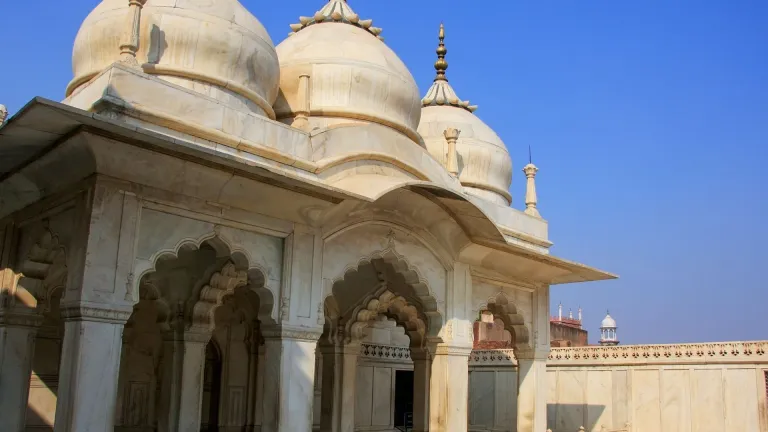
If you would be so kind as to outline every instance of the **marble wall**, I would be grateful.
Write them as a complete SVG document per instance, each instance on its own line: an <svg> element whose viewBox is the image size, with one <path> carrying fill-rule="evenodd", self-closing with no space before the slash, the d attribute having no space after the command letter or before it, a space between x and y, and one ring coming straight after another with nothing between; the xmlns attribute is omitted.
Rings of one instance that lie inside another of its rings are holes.
<svg viewBox="0 0 768 432"><path fill-rule="evenodd" d="M549 383L548 424L554 431L576 431L582 425L588 431L600 431L603 426L609 429L617 429L629 423L633 432L665 432L765 431L765 425L760 421L765 413L765 383L762 369L753 365L712 365L589 367L570 368L552 367L548 370Z"/></svg>
<svg viewBox="0 0 768 432"><path fill-rule="evenodd" d="M768 431L768 354L768 342L734 342L726 343L671 345L632 345L605 347L552 348L547 365L548 397L547 426L554 432L577 432L582 425L586 431L667 432ZM470 363L470 431L516 431L514 412L517 381L515 360L511 350L473 351Z"/></svg>
<svg viewBox="0 0 768 432"><path fill-rule="evenodd" d="M768 431L765 372L768 368L768 342L731 342L725 343L671 345L637 345L633 346L565 348L553 349L548 364L548 424L554 432L570 432L584 426L587 431L600 431L603 426L610 430L618 430L628 424L631 432L667 432Z"/></svg>

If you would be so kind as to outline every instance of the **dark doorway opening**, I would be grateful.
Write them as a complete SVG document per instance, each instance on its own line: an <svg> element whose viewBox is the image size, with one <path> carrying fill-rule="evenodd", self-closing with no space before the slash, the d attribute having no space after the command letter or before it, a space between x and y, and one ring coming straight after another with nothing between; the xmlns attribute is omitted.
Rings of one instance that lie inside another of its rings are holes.
<svg viewBox="0 0 768 432"><path fill-rule="evenodd" d="M222 364L220 352L214 341L210 341L206 347L206 352L203 387L203 395L201 419L201 432L217 432L219 423L219 410Z"/></svg>
<svg viewBox="0 0 768 432"><path fill-rule="evenodd" d="M413 371L405 371L397 370L395 377L395 389L394 424L398 430L405 431L410 431L413 426L413 420L412 416L413 412L414 390L414 375Z"/></svg>

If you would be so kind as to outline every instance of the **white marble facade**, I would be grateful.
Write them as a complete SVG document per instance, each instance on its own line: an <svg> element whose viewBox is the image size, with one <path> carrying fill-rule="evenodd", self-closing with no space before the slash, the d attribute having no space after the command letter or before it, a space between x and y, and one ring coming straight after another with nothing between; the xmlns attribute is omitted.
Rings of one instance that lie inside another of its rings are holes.
<svg viewBox="0 0 768 432"><path fill-rule="evenodd" d="M321 423L313 414L316 351L331 364L334 356L325 354L323 344L340 351L340 379L354 373L352 380L332 385L334 373L322 374L322 392L342 393L328 404L339 411L338 425L327 430L393 430L393 402L394 370L415 370L411 355L427 357L427 379L418 390L427 402L422 408L423 425L431 430L467 429L466 420L455 424L457 413L465 419L472 322L478 308L485 310L518 298L521 309L507 312L523 325L537 315L531 300L541 294L545 317L546 292L497 286L495 295L483 299L490 282L483 276L473 276L471 266L455 262L451 270L415 233L392 221L377 219L334 230L328 235L313 227L260 216L231 221L228 210L197 201L168 205L159 195L109 179L97 179L83 190L57 198L54 205L36 204L6 219L4 240L5 277L17 278L14 297L6 296L5 318L30 317L25 321L4 320L3 356L3 375L27 371L16 398L3 388L3 401L17 411L15 430L33 430L55 424L56 431L95 430L113 427L117 431L198 430L214 421L220 430L304 430ZM445 392L458 392L466 397L444 400ZM25 349L11 349L17 338ZM456 302L465 295L478 300ZM486 287L472 294L472 285ZM380 354L388 346L393 353Z"/></svg>
<svg viewBox="0 0 768 432"><path fill-rule="evenodd" d="M549 254L548 226L537 209L533 168L526 166L526 210L510 208L511 159L502 140L474 114L477 107L459 99L445 78L445 32L440 28L436 81L423 100L407 67L380 37L382 30L356 14L345 0L330 0L291 26L293 36L276 47L256 17L236 0L103 0L83 22L73 52L74 77L61 104L36 98L0 128L0 430L109 431L312 431L390 430L402 401L391 394L398 381L411 387L410 409L415 431L466 431L471 417L469 384L483 379L469 376L473 323L483 311L492 313L510 333L519 367L516 397L498 400L510 414L501 421L521 432L545 431L550 285L608 279L615 276ZM382 358L376 350L392 350L397 361Z"/></svg>

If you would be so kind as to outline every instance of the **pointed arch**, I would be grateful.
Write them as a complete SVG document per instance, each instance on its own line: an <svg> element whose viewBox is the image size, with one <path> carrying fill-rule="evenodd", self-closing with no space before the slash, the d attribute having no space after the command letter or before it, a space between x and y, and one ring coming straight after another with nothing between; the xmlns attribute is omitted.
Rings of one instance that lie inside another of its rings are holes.
<svg viewBox="0 0 768 432"><path fill-rule="evenodd" d="M329 292L325 292L324 306L326 317L326 323L331 326L330 334L334 335L340 330L349 335L350 327L346 325L341 329L338 322L346 317L348 324L350 317L355 317L359 311L353 311L350 316L349 310L343 310L340 305L335 291L339 285L354 279L363 267L369 267L375 270L380 281L378 285L373 287L373 291L358 302L357 308L366 307L370 301L388 290L385 272L389 270L400 277L402 282L414 290L416 297L412 301L408 301L405 297L393 294L402 298L412 307L419 305L424 329L418 338L421 342L426 335L436 338L443 325L443 316L440 310L440 305L433 293L427 280L421 276L417 268L411 265L406 258L398 253L390 241L390 247L373 253L360 259L356 264L347 267L342 275L331 282ZM415 327L409 330L406 326L406 331L416 331ZM397 313L402 312L399 308Z"/></svg>
<svg viewBox="0 0 768 432"><path fill-rule="evenodd" d="M410 338L411 347L420 348L424 346L427 337L436 337L437 333L431 336L428 332L428 327L425 321L425 317L420 313L416 306L412 305L403 297L395 294L383 286L373 294L369 296L353 311L351 319L347 322L346 327L347 342L354 341L361 341L364 337L364 330L375 322L378 316L383 315L393 318L397 323L403 327Z"/></svg>
<svg viewBox="0 0 768 432"><path fill-rule="evenodd" d="M179 259L181 253L198 251L204 246L210 247L215 253L217 257L228 258L227 262L221 270L213 272L208 280L193 293L192 316L200 322L213 325L212 317L207 315L227 297L226 293L228 289L224 289L225 294L218 300L218 284L225 283L222 274L223 268L230 265L234 268L236 273L242 272L245 276L245 283L233 288L229 295L233 294L235 288L246 287L258 296L258 306L253 308L255 317L265 323L273 323L275 319L275 307L273 287L268 286L269 276L269 270L251 260L251 255L244 249L236 246L219 233L212 232L195 239L184 239L178 242L173 250L161 250L152 255L151 265L143 270L138 279L140 282L146 276L156 272L159 264L163 261ZM211 311L205 311L205 302L211 306ZM227 268L227 273L232 270Z"/></svg>
<svg viewBox="0 0 768 432"><path fill-rule="evenodd" d="M481 310L486 310L492 313L494 317L502 320L506 329L513 333L513 337L516 350L527 350L531 349L530 331L525 324L525 318L518 310L517 306L511 302L505 293L500 292L488 299L487 303L481 307Z"/></svg>

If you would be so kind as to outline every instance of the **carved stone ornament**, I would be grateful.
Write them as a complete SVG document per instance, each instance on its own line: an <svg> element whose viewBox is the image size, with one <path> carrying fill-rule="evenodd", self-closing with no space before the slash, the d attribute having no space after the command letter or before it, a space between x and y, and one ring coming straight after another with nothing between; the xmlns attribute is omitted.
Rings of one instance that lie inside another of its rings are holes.
<svg viewBox="0 0 768 432"><path fill-rule="evenodd" d="M96 307L79 305L72 305L68 306L62 306L61 311L62 318L66 321L92 321L119 324L125 324L128 320L132 312L131 310L119 310Z"/></svg>
<svg viewBox="0 0 768 432"><path fill-rule="evenodd" d="M317 324L319 325L323 325L325 321L324 316L323 308L323 304L322 303L318 303L317 314Z"/></svg>
<svg viewBox="0 0 768 432"><path fill-rule="evenodd" d="M208 285L204 286L200 293L200 298L194 306L192 322L193 326L198 327L207 327L212 330L215 325L214 320L215 309L222 305L226 297L233 295L237 288L247 285L248 281L247 271L241 270L237 270L234 263L230 261L223 267L221 271L214 273Z"/></svg>
<svg viewBox="0 0 768 432"><path fill-rule="evenodd" d="M43 316L36 313L15 313L5 310L0 310L0 327L6 326L13 327L24 327L37 328L42 324Z"/></svg>
<svg viewBox="0 0 768 432"><path fill-rule="evenodd" d="M280 321L282 322L286 321L290 319L289 315L290 307L290 298L286 296L282 296L284 297L281 297L280 316Z"/></svg>
<svg viewBox="0 0 768 432"><path fill-rule="evenodd" d="M759 342L735 342L696 344L640 345L552 348L549 355L549 362L553 364L661 364L676 363L707 363L714 362L721 363L750 361L754 359L764 361L768 356L768 341Z"/></svg>
<svg viewBox="0 0 768 432"><path fill-rule="evenodd" d="M299 328L285 327L277 325L279 326L265 327L262 328L262 335L265 340L284 339L288 339L312 342L317 342L320 338L323 330L319 329Z"/></svg>

